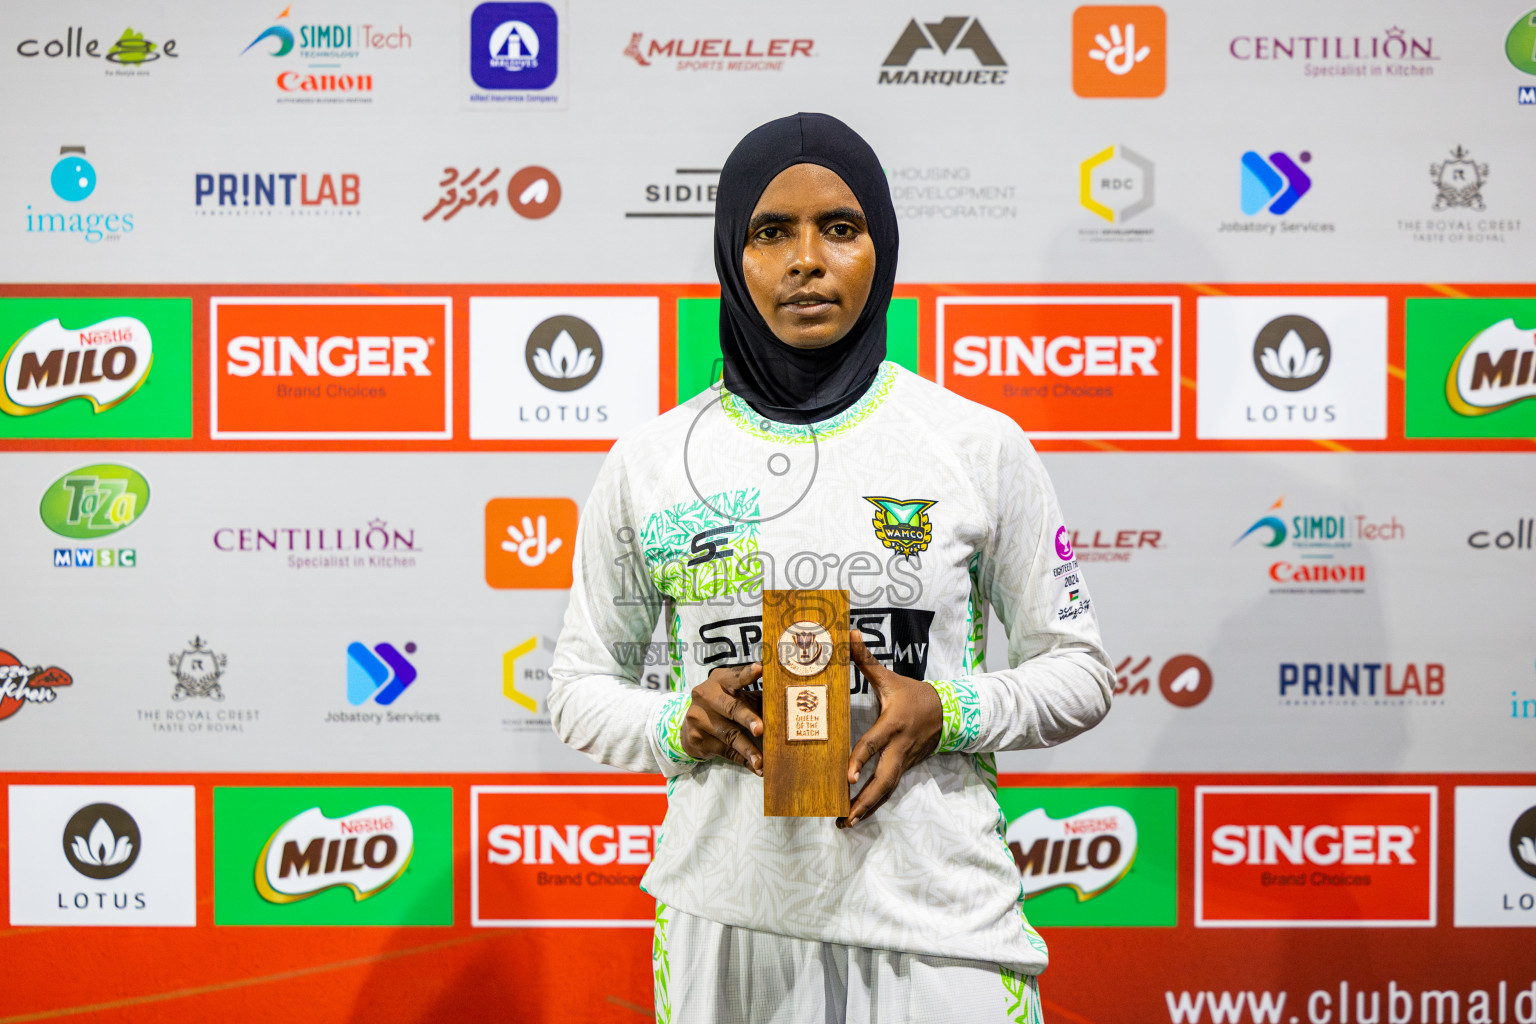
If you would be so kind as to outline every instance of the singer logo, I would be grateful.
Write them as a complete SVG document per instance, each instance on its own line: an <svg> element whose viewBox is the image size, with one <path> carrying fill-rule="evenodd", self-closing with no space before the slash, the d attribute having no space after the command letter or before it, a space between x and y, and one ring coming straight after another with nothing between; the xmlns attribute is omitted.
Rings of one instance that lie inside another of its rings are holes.
<svg viewBox="0 0 1536 1024"><path fill-rule="evenodd" d="M1178 437L1179 347L1179 302L1178 298L1074 297L966 297L944 297L937 300L938 380L956 393L1009 414L1032 436L1042 438Z"/></svg>
<svg viewBox="0 0 1536 1024"><path fill-rule="evenodd" d="M1433 787L1217 787L1196 788L1196 924L1205 927L1346 927L1435 924L1437 790Z"/></svg>
<svg viewBox="0 0 1536 1024"><path fill-rule="evenodd" d="M352 299L216 298L211 301L212 437L235 439L439 439L451 437L451 300L435 298Z"/></svg>
<svg viewBox="0 0 1536 1024"><path fill-rule="evenodd" d="M638 885L653 857L667 805L664 786L476 786L471 794L472 866L471 886L473 925L479 927L648 927L654 924L654 901Z"/></svg>

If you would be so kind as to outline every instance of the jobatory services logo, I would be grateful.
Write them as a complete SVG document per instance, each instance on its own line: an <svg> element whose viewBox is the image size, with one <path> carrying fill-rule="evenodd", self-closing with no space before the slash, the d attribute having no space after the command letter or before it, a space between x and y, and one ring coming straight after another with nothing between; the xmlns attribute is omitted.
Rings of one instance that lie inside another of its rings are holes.
<svg viewBox="0 0 1536 1024"><path fill-rule="evenodd" d="M404 645L404 654L391 643L379 643L371 647L355 641L347 646L347 702L355 707L371 702L383 706L390 706L418 679L417 669L404 655L416 653L417 645L409 642Z"/></svg>
<svg viewBox="0 0 1536 1024"><path fill-rule="evenodd" d="M219 526L211 536L214 548L223 554L266 556L265 562L278 555L286 568L293 570L341 570L368 571L418 568L417 557L425 550L416 537L416 528L394 525L382 518L374 518L362 526Z"/></svg>
<svg viewBox="0 0 1536 1024"><path fill-rule="evenodd" d="M26 704L49 704L57 699L57 688L73 685L73 678L69 672L56 666L28 666L9 651L0 649L0 722L15 716Z"/></svg>
<svg viewBox="0 0 1536 1024"><path fill-rule="evenodd" d="M5 298L0 299L0 437L67 438L191 437L191 302L185 299Z"/></svg>
<svg viewBox="0 0 1536 1024"><path fill-rule="evenodd" d="M1511 438L1536 436L1536 358L1536 299L1486 298L1407 299L1406 304L1406 399L1405 434L1409 437L1476 437Z"/></svg>
<svg viewBox="0 0 1536 1024"><path fill-rule="evenodd" d="M214 788L214 861L215 923L219 925L450 925L453 921L452 888L453 811L451 789L421 787L291 788Z"/></svg>
<svg viewBox="0 0 1536 1024"><path fill-rule="evenodd" d="M134 214L130 212L102 211L97 205L81 206L96 194L99 182L95 165L86 158L86 147L79 145L64 145L59 148L59 157L47 176L53 195L68 205L49 209L50 203L36 208L31 202L26 204L26 233L30 235L59 235L76 238L90 244L105 242L120 243L135 231ZM101 198L110 200L111 190L107 189L107 195Z"/></svg>
<svg viewBox="0 0 1536 1024"><path fill-rule="evenodd" d="M1217 233L1250 235L1256 237L1273 237L1278 235L1332 233L1337 229L1333 222L1298 219L1289 216L1300 201L1313 191L1315 168L1311 173L1302 167L1313 164L1314 155L1310 150L1292 151L1272 150L1265 155L1255 149L1243 152L1238 162L1240 188L1238 202L1245 219L1219 222Z"/></svg>
<svg viewBox="0 0 1536 1024"><path fill-rule="evenodd" d="M468 74L476 89L467 96L471 105L482 107L503 104L559 109L565 105L561 63L563 3L559 10L549 3L513 3L491 2L474 6L468 25Z"/></svg>
<svg viewBox="0 0 1536 1024"><path fill-rule="evenodd" d="M1073 93L1084 98L1148 98L1161 96L1166 86L1166 17L1162 7L1151 5L1131 6L1082 6L1073 11Z"/></svg>
<svg viewBox="0 0 1536 1024"><path fill-rule="evenodd" d="M103 539L129 527L144 513L149 503L149 488L144 476L129 467L113 464L94 464L77 469L59 478L45 491L39 507L40 519L52 532L68 538L83 540ZM77 547L53 549L51 562L55 568L132 568L137 566L137 550L133 548Z"/></svg>
<svg viewBox="0 0 1536 1024"><path fill-rule="evenodd" d="M1378 34L1345 34L1335 27L1309 26L1304 32L1281 35L1236 35L1230 38L1226 49L1229 57L1255 68L1269 66L1298 69L1307 79L1330 81L1372 77L1405 78L1431 78L1440 57L1434 52L1434 37L1415 35L1394 24Z"/></svg>
<svg viewBox="0 0 1536 1024"><path fill-rule="evenodd" d="M176 39L150 35L128 26L109 43L113 36L87 38L84 26L68 26L63 34L52 38L32 37L23 39L16 44L16 54L29 61L80 60L103 60L102 67L108 77L148 77L152 65L172 66L180 55ZM81 65L95 69L96 65Z"/></svg>
<svg viewBox="0 0 1536 1024"><path fill-rule="evenodd" d="M14 785L9 787L10 922L14 926L194 926L196 922L196 855L194 787L91 785L49 786Z"/></svg>
<svg viewBox="0 0 1536 1024"><path fill-rule="evenodd" d="M911 19L883 61L877 80L880 85L944 86L1001 86L1007 83L1008 65L979 20L970 16L951 16L932 23ZM967 51L968 56L961 56L961 51Z"/></svg>
<svg viewBox="0 0 1536 1024"><path fill-rule="evenodd" d="M280 61L273 77L275 101L281 104L372 104L375 84L372 58L411 49L414 41L403 25L391 27L372 24L320 23L306 20L306 8L295 18L292 5L286 7L238 53L246 62L266 63L261 59Z"/></svg>
<svg viewBox="0 0 1536 1024"><path fill-rule="evenodd" d="M654 902L639 886L641 878L652 859L666 809L664 786L474 786L471 790L471 920L475 927L624 927L654 924Z"/></svg>
<svg viewBox="0 0 1536 1024"><path fill-rule="evenodd" d="M438 186L441 193L436 202L422 217L422 221L429 221L441 214L440 223L446 223L468 208L497 207L504 190L507 210L525 219L540 220L553 213L560 203L562 193L559 179L545 167L527 165L503 180L499 165L488 170L479 165L465 172L451 166L445 168Z"/></svg>
<svg viewBox="0 0 1536 1024"><path fill-rule="evenodd" d="M636 208L625 212L625 218L697 219L695 218L713 218L720 168L695 168L681 167L674 169L672 180L647 182L641 192L641 204Z"/></svg>
<svg viewBox="0 0 1536 1024"><path fill-rule="evenodd" d="M1176 922L1177 892L1177 791L1172 788L1002 788L996 794L1007 824L1005 840L1017 866L1031 924L1059 926L1173 926Z"/></svg>
<svg viewBox="0 0 1536 1024"><path fill-rule="evenodd" d="M1407 527L1392 514L1385 518L1335 508L1322 510L1311 507L1300 513L1281 496L1234 540L1232 549L1264 551L1263 560L1270 562L1265 573L1271 594L1300 595L1339 594L1365 594L1369 583L1369 568L1364 551L1355 547L1404 540Z"/></svg>
<svg viewBox="0 0 1536 1024"><path fill-rule="evenodd" d="M1437 787L1311 787L1201 786L1196 788L1196 867L1195 922L1197 927L1331 927L1434 926L1436 922Z"/></svg>
<svg viewBox="0 0 1536 1024"><path fill-rule="evenodd" d="M653 297L470 297L470 438L562 441L612 439L658 414L659 300Z"/></svg>
<svg viewBox="0 0 1536 1024"><path fill-rule="evenodd" d="M446 439L452 437L452 299L443 298L297 298L213 298L210 302L211 436L216 439Z"/></svg>
<svg viewBox="0 0 1536 1024"><path fill-rule="evenodd" d="M1197 393L1197 437L1204 439L1308 439L1317 438L1384 439L1387 435L1387 300L1381 297L1303 296L1202 296L1197 299L1199 382Z"/></svg>
<svg viewBox="0 0 1536 1024"><path fill-rule="evenodd" d="M1155 167L1152 161L1127 147L1115 145L1107 147L1084 160L1079 167L1079 196L1082 207L1117 227L1113 229L1080 229L1079 234L1083 241L1144 241L1153 237L1151 228L1125 229L1124 224L1152 207L1154 202Z"/></svg>
<svg viewBox="0 0 1536 1024"><path fill-rule="evenodd" d="M782 71L794 59L815 57L813 39L706 37L697 36L662 39L634 31L622 54L642 67L670 67L677 71L747 72L758 71Z"/></svg>
<svg viewBox="0 0 1536 1024"><path fill-rule="evenodd" d="M1536 927L1536 786L1456 786L1455 791L1455 839L1454 922L1456 927Z"/></svg>
<svg viewBox="0 0 1536 1024"><path fill-rule="evenodd" d="M488 585L497 589L569 589L573 580L573 562L578 511L576 503L568 498L495 498L488 501L485 510L485 578Z"/></svg>
<svg viewBox="0 0 1536 1024"><path fill-rule="evenodd" d="M197 172L194 176L194 208L199 216L273 216L281 213L290 216L356 216L361 210L361 176L356 173L324 172L245 172L233 173Z"/></svg>
<svg viewBox="0 0 1536 1024"><path fill-rule="evenodd" d="M957 393L1008 414L1033 436L1045 438L1176 438L1179 432L1179 299L1174 297L1066 296L964 297L937 298L937 380Z"/></svg>
<svg viewBox="0 0 1536 1024"><path fill-rule="evenodd" d="M1153 656L1131 656L1123 658L1115 667L1116 683L1113 692L1115 699L1151 695L1154 678L1157 690L1168 703L1178 708L1188 709L1203 703L1211 694L1214 683L1213 671L1205 660L1193 654L1180 654L1171 657L1156 667Z"/></svg>
<svg viewBox="0 0 1536 1024"><path fill-rule="evenodd" d="M1426 216L1421 212L1396 219L1397 230L1417 244L1502 244L1519 236L1522 229L1522 219L1498 215L1501 209L1497 206L1490 216L1484 194L1491 172L1490 164L1477 159L1470 150L1459 144L1444 151L1443 158L1430 162L1429 177L1433 198L1428 211L1439 216Z"/></svg>

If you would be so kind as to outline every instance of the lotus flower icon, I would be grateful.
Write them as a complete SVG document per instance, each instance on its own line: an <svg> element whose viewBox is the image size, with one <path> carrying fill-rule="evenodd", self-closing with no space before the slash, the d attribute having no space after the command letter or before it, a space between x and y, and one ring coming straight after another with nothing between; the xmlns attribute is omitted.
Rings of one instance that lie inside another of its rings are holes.
<svg viewBox="0 0 1536 1024"><path fill-rule="evenodd" d="M74 835L72 844L75 855L81 862L98 867L109 867L124 863L133 853L133 843L127 835L117 837L104 819L98 818L87 836Z"/></svg>
<svg viewBox="0 0 1536 1024"><path fill-rule="evenodd" d="M1327 334L1319 324L1308 317L1291 314L1273 318L1258 332L1253 351L1255 367L1269 385L1283 391L1301 391L1317 383L1327 371L1331 361L1331 343Z"/></svg>
<svg viewBox="0 0 1536 1024"><path fill-rule="evenodd" d="M1275 377L1294 379L1314 376L1322 370L1326 357L1320 348L1308 348L1295 331L1289 330L1277 348L1266 348L1261 355L1261 362L1266 372Z"/></svg>
<svg viewBox="0 0 1536 1024"><path fill-rule="evenodd" d="M1521 837L1518 845L1519 859L1532 868L1536 868L1536 840L1529 836Z"/></svg>
<svg viewBox="0 0 1536 1024"><path fill-rule="evenodd" d="M557 391L574 391L590 383L601 368L604 354L602 341L597 331L586 321L579 317L563 314L549 317L534 327L528 338L525 353L527 367L536 380L545 387Z"/></svg>
<svg viewBox="0 0 1536 1024"><path fill-rule="evenodd" d="M534 365L537 372L549 378L570 379L590 374L595 367L596 355L591 348L578 348L568 331L562 330L548 348L536 348L534 352Z"/></svg>

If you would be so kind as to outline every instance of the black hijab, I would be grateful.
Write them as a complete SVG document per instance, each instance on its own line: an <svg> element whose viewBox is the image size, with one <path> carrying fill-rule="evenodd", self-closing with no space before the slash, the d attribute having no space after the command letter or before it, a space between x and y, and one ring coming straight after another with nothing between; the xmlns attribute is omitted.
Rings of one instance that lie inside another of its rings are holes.
<svg viewBox="0 0 1536 1024"><path fill-rule="evenodd" d="M886 316L894 285L898 245L896 218L886 177L873 150L864 139L838 119L819 113L801 113L764 123L743 138L728 157L721 172L716 200L714 257L721 288L720 338L724 362L724 385L762 415L781 422L805 424L828 419L854 404L871 385L886 354ZM798 349L777 339L754 305L743 274L743 254L752 213L765 188L781 171L800 163L820 164L842 177L864 211L877 259L868 302L848 334L834 344L813 350Z"/></svg>

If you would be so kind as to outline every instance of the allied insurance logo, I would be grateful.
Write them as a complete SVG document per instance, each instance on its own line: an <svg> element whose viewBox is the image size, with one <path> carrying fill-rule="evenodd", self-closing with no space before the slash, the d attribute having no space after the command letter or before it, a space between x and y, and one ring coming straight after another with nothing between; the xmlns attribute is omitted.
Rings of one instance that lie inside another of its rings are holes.
<svg viewBox="0 0 1536 1024"><path fill-rule="evenodd" d="M1148 98L1161 96L1166 86L1166 16L1161 6L1085 6L1075 9L1073 17L1073 88L1076 95L1087 98Z"/></svg>
<svg viewBox="0 0 1536 1024"><path fill-rule="evenodd" d="M452 789L445 788L383 787L333 788L216 788L214 794L215 924L370 925L448 925L452 923Z"/></svg>
<svg viewBox="0 0 1536 1024"><path fill-rule="evenodd" d="M655 901L640 889L640 881L653 858L667 806L665 786L474 786L471 790L471 914L474 927L654 927Z"/></svg>
<svg viewBox="0 0 1536 1024"><path fill-rule="evenodd" d="M1041 438L1176 438L1179 433L1179 298L1168 297L963 296L937 299L937 381L958 394L1011 415L1029 435Z"/></svg>
<svg viewBox="0 0 1536 1024"><path fill-rule="evenodd" d="M1536 315L1536 300L1503 298L1410 299L1406 300L1406 410L1405 433L1407 437L1460 437L1527 438L1536 435Z"/></svg>
<svg viewBox="0 0 1536 1024"><path fill-rule="evenodd" d="M553 6L545 3L513 3L491 2L474 6L468 26L468 73L477 90L469 94L471 104L508 103L534 104L552 107L564 106L564 97L560 85L561 36L560 15Z"/></svg>
<svg viewBox="0 0 1536 1024"><path fill-rule="evenodd" d="M1312 787L1204 786L1196 788L1195 924L1199 927L1335 927L1432 926L1436 925L1437 787Z"/></svg>
<svg viewBox="0 0 1536 1024"><path fill-rule="evenodd" d="M130 298L4 298L0 300L0 437L63 438L190 437L191 430L191 300Z"/></svg>
<svg viewBox="0 0 1536 1024"><path fill-rule="evenodd" d="M210 301L211 436L216 439L446 439L452 437L452 349L451 298L215 298Z"/></svg>

